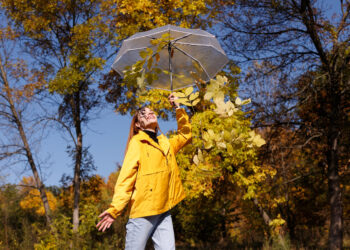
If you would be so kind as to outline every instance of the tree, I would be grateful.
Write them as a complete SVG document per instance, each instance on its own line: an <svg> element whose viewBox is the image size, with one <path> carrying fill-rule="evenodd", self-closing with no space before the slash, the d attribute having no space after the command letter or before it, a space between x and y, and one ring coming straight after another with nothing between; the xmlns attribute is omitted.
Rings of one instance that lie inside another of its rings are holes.
<svg viewBox="0 0 350 250"><path fill-rule="evenodd" d="M33 127L29 127L28 116L30 114L25 112L25 107L32 104L34 94L33 89L41 86L44 75L34 69L31 71L25 61L14 56L13 50L17 49L16 39L18 34L13 31L10 26L0 28L0 82L1 86L0 99L0 108L1 126L6 132L0 146L1 147L0 158L2 160L11 157L17 157L19 161L24 160L29 165L35 179L34 187L39 191L41 200L44 208L47 224L51 227L51 212L45 187L40 176L38 163L33 152L33 144L30 140L30 136L36 128L34 119L30 120ZM31 116L35 115L32 112Z"/></svg>
<svg viewBox="0 0 350 250"><path fill-rule="evenodd" d="M279 100L271 109L278 110L279 104L291 101L285 108L285 112L295 111L298 105L302 106L316 94L320 111L308 110L314 114L322 112L322 116L317 116L323 125L311 122L311 124L299 116L294 116L294 121L270 121L275 124L285 124L294 129L300 128L315 132L304 139L305 143L316 138L320 137L324 146L322 150L324 162L321 166L326 166L328 177L330 214L329 245L330 249L341 249L343 236L342 201L342 195L340 184L339 168L342 161L349 157L347 153L343 151L343 145L348 140L346 131L347 121L346 101L349 91L348 67L349 63L349 20L350 2L339 1L339 8L335 19L331 19L327 16L325 3L318 1L303 0L299 1L292 0L286 1L254 1L244 0L236 2L234 6L226 9L223 24L227 32L224 38L227 44L231 45L231 54L242 63L257 61L262 65L267 65L269 69L262 75L267 76L272 72L279 71L280 89L281 94L286 84L294 88L293 95L279 95ZM295 84L309 72L318 72L316 77L304 83L303 87L298 89ZM313 94L304 91L316 85ZM263 122L264 126L269 125Z"/></svg>
<svg viewBox="0 0 350 250"><path fill-rule="evenodd" d="M186 28L197 28L210 26L214 16L218 13L216 5L221 4L221 1L213 0L194 0L190 1L186 0L185 1L177 0L172 1L162 0L158 1L152 0L137 1L127 0L116 0L115 3L118 7L113 10L118 37L121 39L127 38L137 32L144 31L169 24L180 26ZM226 3L226 5L230 5L233 3Z"/></svg>
<svg viewBox="0 0 350 250"><path fill-rule="evenodd" d="M23 177L21 184L21 189L20 191L24 197L20 202L20 207L23 209L31 210L35 210L35 213L39 215L44 215L45 213L45 209L40 198L40 195L39 190L35 189L32 188L35 187L35 182L33 178L31 177ZM57 201L55 196L49 191L46 192L47 196L48 202L50 209L50 211L55 211L57 207Z"/></svg>
<svg viewBox="0 0 350 250"><path fill-rule="evenodd" d="M61 96L61 102L58 109L59 114L55 120L66 130L70 137L73 145L68 146L68 151L74 162L74 172L73 176L74 190L73 223L74 231L77 232L79 224L79 209L81 174L84 167L84 158L88 157L87 147L83 145L83 128L91 116L92 111L96 110L101 100L97 92L91 85L96 81L97 73L102 67L106 60L113 52L109 51L109 44L113 38L113 28L106 14L108 7L106 2L98 0L94 1L37 1L25 2L12 0L0 2L7 14L14 22L18 32L25 45L24 50L34 57L37 63L43 66L43 72L49 76L44 87L48 90ZM87 158L88 166L92 162Z"/></svg>

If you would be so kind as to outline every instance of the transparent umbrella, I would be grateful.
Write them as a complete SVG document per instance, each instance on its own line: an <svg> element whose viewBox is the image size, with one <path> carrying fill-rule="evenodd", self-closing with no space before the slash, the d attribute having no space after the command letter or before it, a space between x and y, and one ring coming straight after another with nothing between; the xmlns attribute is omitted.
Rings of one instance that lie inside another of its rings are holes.
<svg viewBox="0 0 350 250"><path fill-rule="evenodd" d="M149 87L170 90L171 91L193 85L195 80L193 75L197 75L201 80L208 81L216 75L224 66L229 60L214 35L199 29L188 29L170 25L160 27L144 32L137 33L123 41L122 45L111 68L115 69L122 77L126 66L130 66L141 60L140 52L149 48L154 51L152 57L157 54L157 60L156 67L160 69L156 79L149 83ZM163 38L166 33L168 40L159 52L156 50L159 48L150 41ZM149 72L150 69L144 65L145 72Z"/></svg>

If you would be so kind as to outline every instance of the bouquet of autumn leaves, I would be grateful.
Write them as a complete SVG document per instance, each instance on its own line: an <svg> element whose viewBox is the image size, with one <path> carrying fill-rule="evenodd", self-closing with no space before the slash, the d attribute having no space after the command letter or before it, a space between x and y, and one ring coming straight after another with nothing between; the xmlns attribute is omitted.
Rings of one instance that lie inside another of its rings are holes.
<svg viewBox="0 0 350 250"><path fill-rule="evenodd" d="M269 176L274 175L273 170L266 168L262 169L257 163L256 149L265 144L264 139L250 127L250 121L246 114L242 109L242 106L250 103L250 99L242 100L235 94L230 95L230 84L227 77L218 75L216 79L212 79L209 84L195 92L193 86L173 94L178 97L178 102L189 107L193 114L191 119L193 139L191 144L180 153L177 158L182 167L184 184L191 197L201 194L210 195L213 191L212 181L218 178L228 178L233 182L246 190L245 194L245 198L251 198L255 196L258 188L257 183L263 181ZM228 177L225 173L231 173Z"/></svg>

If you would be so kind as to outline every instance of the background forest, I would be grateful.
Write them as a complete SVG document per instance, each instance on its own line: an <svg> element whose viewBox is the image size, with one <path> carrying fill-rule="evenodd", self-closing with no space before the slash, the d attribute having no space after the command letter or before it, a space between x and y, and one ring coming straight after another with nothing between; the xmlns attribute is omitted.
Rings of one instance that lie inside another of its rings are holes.
<svg viewBox="0 0 350 250"><path fill-rule="evenodd" d="M97 217L110 203L119 171L111 173L108 179L101 178L97 170L83 132L102 109L113 107L117 115L131 114L145 102L164 120L174 120L174 114L167 98L170 92L158 90L144 90L141 75L132 72L123 79L109 68L124 39L136 33L169 24L190 28L199 28L209 31L217 37L230 60L225 69L207 84L199 78L194 86L177 92L190 115L193 128L193 141L176 156L188 197L172 211L178 249L337 249L350 248L350 16L350 2L346 0L240 0L234 1L212 0L31 0L0 0L0 162L1 168L30 170L31 176L23 176L21 183L10 183L1 175L0 198L0 249L123 249L127 214L120 216L108 232L102 233L96 230ZM72 174L62 176L60 186L53 186L43 181L44 170L38 155L46 134L57 130L64 131L67 140L66 153L71 159ZM143 63L149 63L150 58L145 55Z"/></svg>

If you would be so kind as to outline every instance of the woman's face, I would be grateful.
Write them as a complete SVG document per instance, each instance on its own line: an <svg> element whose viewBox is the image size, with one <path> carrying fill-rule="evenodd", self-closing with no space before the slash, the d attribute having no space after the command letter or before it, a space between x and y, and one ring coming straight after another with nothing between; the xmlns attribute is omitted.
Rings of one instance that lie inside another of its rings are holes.
<svg viewBox="0 0 350 250"><path fill-rule="evenodd" d="M138 121L136 124L140 129L145 130L154 130L158 127L157 118L154 112L150 109L146 107L146 108L141 109L138 114Z"/></svg>

